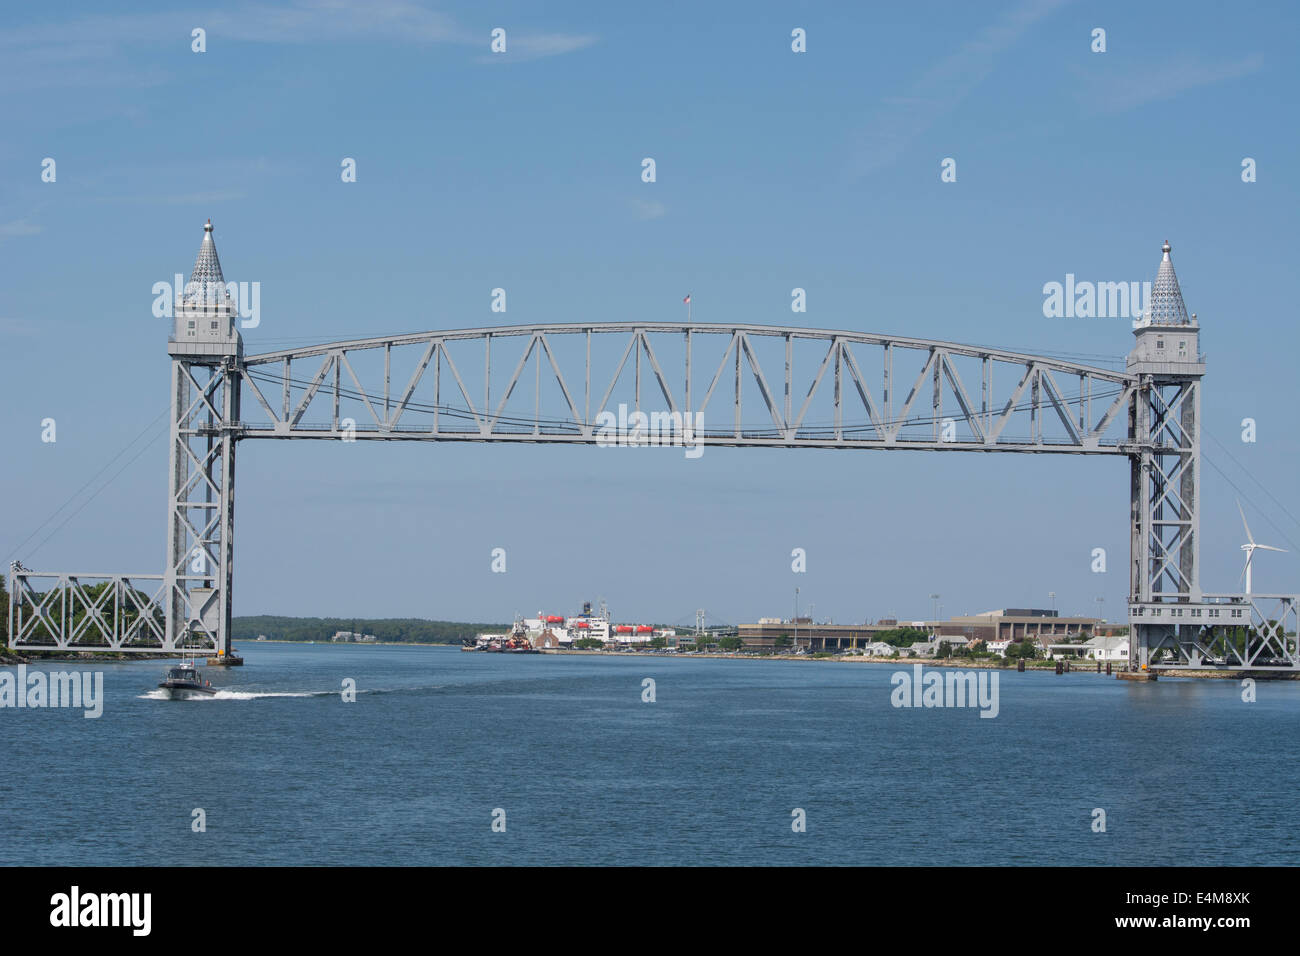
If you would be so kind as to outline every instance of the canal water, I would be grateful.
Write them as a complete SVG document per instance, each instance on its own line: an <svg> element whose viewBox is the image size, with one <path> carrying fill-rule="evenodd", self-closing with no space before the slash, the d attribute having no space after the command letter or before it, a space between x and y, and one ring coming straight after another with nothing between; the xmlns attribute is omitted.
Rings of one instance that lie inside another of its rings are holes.
<svg viewBox="0 0 1300 956"><path fill-rule="evenodd" d="M103 672L104 710L96 720L70 709L0 709L0 864L520 864L1229 865L1294 864L1298 861L1300 682L1259 683L1255 703L1244 702L1239 682L1178 680L1131 684L1089 674L999 673L997 717L981 718L978 708L895 708L891 675L911 667L854 663L589 656L465 654L454 648L245 643L243 669L204 669L222 692L207 701L162 701L154 691L165 662L62 662L37 669ZM356 681L355 702L341 699L346 680Z"/></svg>

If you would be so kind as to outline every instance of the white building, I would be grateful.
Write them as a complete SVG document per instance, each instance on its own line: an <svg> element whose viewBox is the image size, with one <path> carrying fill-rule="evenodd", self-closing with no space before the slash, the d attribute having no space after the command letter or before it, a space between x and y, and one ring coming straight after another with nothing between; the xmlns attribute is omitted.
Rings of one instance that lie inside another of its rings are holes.
<svg viewBox="0 0 1300 956"><path fill-rule="evenodd" d="M938 641L929 641L927 642L915 642L909 647L899 648L901 656L931 657L935 656L938 646Z"/></svg>
<svg viewBox="0 0 1300 956"><path fill-rule="evenodd" d="M986 646L989 651L994 653L1001 657L1005 657L1007 648L1013 643L1010 639L1004 639L987 642Z"/></svg>
<svg viewBox="0 0 1300 956"><path fill-rule="evenodd" d="M1128 636L1119 636L1105 637L1097 636L1083 643L1088 649L1084 655L1089 659L1105 662L1128 662L1130 643Z"/></svg>

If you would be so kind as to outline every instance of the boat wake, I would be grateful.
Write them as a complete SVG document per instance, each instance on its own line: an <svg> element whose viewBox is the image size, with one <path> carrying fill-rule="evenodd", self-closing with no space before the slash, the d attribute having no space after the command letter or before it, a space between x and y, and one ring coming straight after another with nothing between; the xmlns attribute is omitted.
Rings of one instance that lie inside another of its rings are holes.
<svg viewBox="0 0 1300 956"><path fill-rule="evenodd" d="M215 694L183 699L188 700L251 700L269 698L303 698L339 696L341 690L327 690L304 692L272 691L243 691L218 689ZM394 688L359 688L354 692L359 696L398 693L424 692L441 689L444 685L431 685L426 687ZM160 689L156 689L137 696L140 700L171 700L167 693Z"/></svg>
<svg viewBox="0 0 1300 956"><path fill-rule="evenodd" d="M249 700L265 698L302 698L338 695L338 691L292 692L264 692L221 690L217 690L216 694L199 697L183 698L187 700ZM171 700L170 696L159 688L140 695L136 699L149 700Z"/></svg>

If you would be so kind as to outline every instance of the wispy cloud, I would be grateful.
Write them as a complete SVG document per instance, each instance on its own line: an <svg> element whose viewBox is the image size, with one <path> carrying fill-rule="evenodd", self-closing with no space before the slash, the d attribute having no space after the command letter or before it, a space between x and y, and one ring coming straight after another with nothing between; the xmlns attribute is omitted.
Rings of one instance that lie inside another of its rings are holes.
<svg viewBox="0 0 1300 956"><path fill-rule="evenodd" d="M204 26L209 34L247 41L269 43L305 43L343 40L364 37L420 43L454 42L465 43L470 39L448 16L404 0L299 0L293 3L277 5L244 5L235 10L190 17L195 25ZM487 44L485 35L480 41Z"/></svg>
<svg viewBox="0 0 1300 956"><path fill-rule="evenodd" d="M661 218L667 213L665 205L661 202L652 200L633 199L628 200L634 215L639 220L651 220Z"/></svg>
<svg viewBox="0 0 1300 956"><path fill-rule="evenodd" d="M488 53L476 59L480 62L503 63L524 61L565 54L578 51L596 43L598 38L593 35L579 35L551 34L530 36L526 35L517 36L508 32L506 54Z"/></svg>
<svg viewBox="0 0 1300 956"><path fill-rule="evenodd" d="M1158 62L1143 60L1137 68L1124 72L1088 73L1075 69L1076 73L1084 78L1084 85L1079 95L1082 106L1104 113L1124 112L1150 103L1171 99L1186 91L1238 78L1258 72L1264 66L1261 54L1251 54L1239 60L1208 62L1194 55L1165 58Z"/></svg>
<svg viewBox="0 0 1300 956"><path fill-rule="evenodd" d="M0 240L11 238L38 234L42 231L42 227L31 223L24 219L0 223Z"/></svg>
<svg viewBox="0 0 1300 956"><path fill-rule="evenodd" d="M514 46L518 51L531 58L560 55L578 51L596 43L598 38L594 35L545 34L534 36L524 35L516 40Z"/></svg>
<svg viewBox="0 0 1300 956"><path fill-rule="evenodd" d="M244 3L227 10L86 16L75 20L0 30L0 83L12 89L93 86L147 86L167 82L167 74L143 59L131 60L130 50L145 46L155 48L162 37L187 49L194 27L205 29L209 49L223 41L277 44L345 43L367 40L414 45L449 44L488 51L490 28L468 29L449 16L410 0L292 0L280 3ZM483 59L518 61L565 54L588 47L598 40L594 35L554 33L531 34L523 30L508 30L508 54Z"/></svg>
<svg viewBox="0 0 1300 956"><path fill-rule="evenodd" d="M967 41L960 49L933 65L904 91L881 99L879 108L867 124L867 131L860 136L851 171L853 176L862 176L892 164L905 152L909 145L960 104L992 71L1001 55L1015 44L1035 24L1062 6L1067 0L1026 0Z"/></svg>

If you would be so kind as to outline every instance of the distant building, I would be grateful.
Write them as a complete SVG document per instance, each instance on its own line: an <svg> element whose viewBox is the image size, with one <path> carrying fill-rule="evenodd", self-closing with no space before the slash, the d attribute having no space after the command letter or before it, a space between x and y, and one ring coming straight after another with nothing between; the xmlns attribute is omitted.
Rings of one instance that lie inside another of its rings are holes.
<svg viewBox="0 0 1300 956"><path fill-rule="evenodd" d="M901 623L895 618L882 618L874 624L816 624L805 618L787 620L771 617L760 618L757 624L739 624L738 633L745 650L773 650L781 646L818 651L862 650L878 640L880 633L906 627L924 631L931 636L930 645L960 645L973 649L983 643L989 650L1004 656L1007 645L1029 638L1045 648L1052 642L1062 642L1096 634L1105 624L1100 619L1085 617L1061 617L1054 609L1006 608L974 615L958 616L945 621L909 621ZM789 640L778 645L783 637Z"/></svg>
<svg viewBox="0 0 1300 956"><path fill-rule="evenodd" d="M1044 648L1046 657L1052 660L1075 659L1082 659L1088 656L1089 646L1081 641L1073 643L1055 643L1049 644Z"/></svg>
<svg viewBox="0 0 1300 956"><path fill-rule="evenodd" d="M993 649L992 644L1009 640L1017 642L1027 637L1046 637L1059 640L1078 636L1085 632L1091 634L1102 622L1099 618L1083 617L1061 617L1054 609L1008 608L973 615L955 616L947 621L933 623L939 636L962 635L968 640L983 639Z"/></svg>
<svg viewBox="0 0 1300 956"><path fill-rule="evenodd" d="M331 639L334 642L376 642L377 638L373 635L368 635L356 632L346 631L339 631L334 633Z"/></svg>
<svg viewBox="0 0 1300 956"><path fill-rule="evenodd" d="M535 648L542 649L555 649L560 647L561 643L558 635L552 629L545 629L537 636L532 638L532 643Z"/></svg>
<svg viewBox="0 0 1300 956"><path fill-rule="evenodd" d="M879 632L894 629L886 626L865 624L855 625L814 624L808 619L801 618L796 621L784 621L772 618L763 618L756 624L738 624L738 634L745 650L777 649L780 638L788 638L787 648L801 647L813 651L831 651L857 649L873 641Z"/></svg>
<svg viewBox="0 0 1300 956"><path fill-rule="evenodd" d="M1095 637L1084 643L1089 649L1085 655L1090 659L1106 662L1110 661L1123 662L1127 663L1129 659L1130 645L1129 636L1113 636Z"/></svg>

